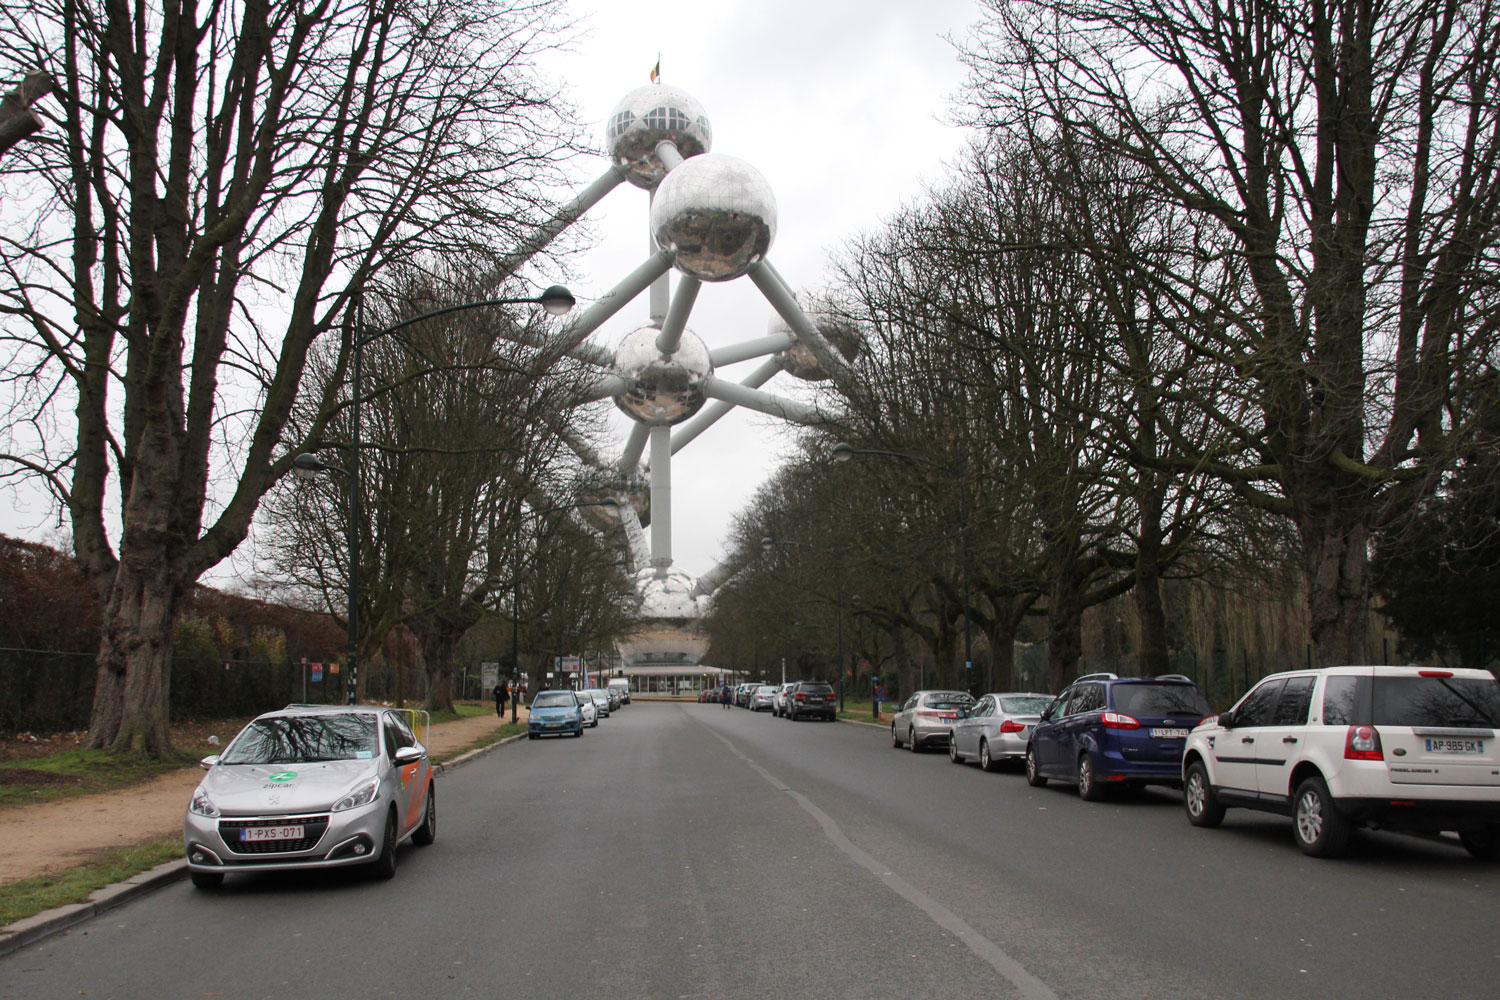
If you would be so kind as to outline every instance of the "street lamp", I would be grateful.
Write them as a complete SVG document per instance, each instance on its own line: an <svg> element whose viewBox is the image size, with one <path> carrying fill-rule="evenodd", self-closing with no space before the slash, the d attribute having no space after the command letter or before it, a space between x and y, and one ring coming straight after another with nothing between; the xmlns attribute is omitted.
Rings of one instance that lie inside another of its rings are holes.
<svg viewBox="0 0 1500 1000"><path fill-rule="evenodd" d="M569 312L575 303L573 294L564 286L552 285L537 296L486 300L451 306L425 313L374 331L364 331L360 323L351 334L351 391L350 396L351 428L349 465L347 469L327 465L312 455L300 454L293 459L294 472L305 479L323 471L336 471L345 474L350 481L347 535L349 558L347 623L348 627L348 648L346 656L349 672L346 703L355 704L357 700L358 654L359 553L357 533L361 518L361 496L362 488L361 459L362 361L364 345L404 328L435 317L487 307L533 304L540 305L548 315L559 316Z"/></svg>
<svg viewBox="0 0 1500 1000"><path fill-rule="evenodd" d="M843 625L842 555L835 558L837 651L839 700L839 712L845 711L845 678L846 672ZM779 540L769 536L764 536L761 543L764 552L769 555L776 545L783 545L813 548L806 543L789 540Z"/></svg>
<svg viewBox="0 0 1500 1000"><path fill-rule="evenodd" d="M906 453L879 449L866 449L856 448L846 442L837 442L830 450L831 458L837 462L845 462L856 455L896 458L937 467L957 479L959 491L959 533L964 625L965 666L969 687L973 688L972 671L971 601L968 570L969 558L967 498L966 476L963 469L941 464L925 457Z"/></svg>

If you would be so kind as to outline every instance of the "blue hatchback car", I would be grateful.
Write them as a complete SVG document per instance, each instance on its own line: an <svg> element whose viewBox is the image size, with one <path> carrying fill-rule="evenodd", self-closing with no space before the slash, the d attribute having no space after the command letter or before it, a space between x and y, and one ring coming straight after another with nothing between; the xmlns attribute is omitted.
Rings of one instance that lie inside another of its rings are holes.
<svg viewBox="0 0 1500 1000"><path fill-rule="evenodd" d="M1035 726L1027 746L1025 762L1027 781L1037 787L1054 778L1077 783L1081 798L1092 801L1102 799L1108 786L1181 785L1183 749L1189 732L1213 711L1190 678L1177 674L1150 678L1120 678L1110 672L1081 676L1056 697Z"/></svg>
<svg viewBox="0 0 1500 1000"><path fill-rule="evenodd" d="M583 734L583 712L575 692L568 690L546 690L537 693L529 709L528 738L536 739L544 735L571 735L580 738Z"/></svg>

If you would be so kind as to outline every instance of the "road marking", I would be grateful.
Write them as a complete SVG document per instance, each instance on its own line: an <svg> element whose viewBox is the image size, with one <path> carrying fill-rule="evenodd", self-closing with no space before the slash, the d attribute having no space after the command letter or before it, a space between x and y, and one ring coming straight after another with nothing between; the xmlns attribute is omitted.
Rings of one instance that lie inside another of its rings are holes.
<svg viewBox="0 0 1500 1000"><path fill-rule="evenodd" d="M997 944L987 938L946 906L894 873L891 866L884 864L849 840L836 822L803 794L793 789L740 750L732 741L705 725L706 729L771 785L791 798L819 824L828 840L845 856L874 875L891 890L920 909L941 927L958 937L979 958L989 964L1016 989L1023 1000L1058 1000L1057 995L1040 979L1031 973Z"/></svg>

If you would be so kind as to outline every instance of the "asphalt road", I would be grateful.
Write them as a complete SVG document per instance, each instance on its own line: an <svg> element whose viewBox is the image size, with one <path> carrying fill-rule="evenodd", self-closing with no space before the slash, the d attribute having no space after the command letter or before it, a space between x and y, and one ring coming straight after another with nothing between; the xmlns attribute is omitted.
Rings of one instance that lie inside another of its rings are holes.
<svg viewBox="0 0 1500 1000"><path fill-rule="evenodd" d="M469 996L1043 998L1473 997L1491 995L1500 970L1500 866L1476 864L1455 845L1381 834L1360 835L1347 859L1320 863L1297 852L1284 819L1233 812L1219 831L1189 827L1175 792L1154 792L1100 804L1082 803L1070 787L1029 788L1018 773L992 774L950 764L945 755L895 752L881 729L785 720L715 706L636 703L578 739L521 741L441 777L439 839L431 848L404 847L395 880L373 883L348 872L231 878L214 893L180 883L0 960L0 998Z"/></svg>

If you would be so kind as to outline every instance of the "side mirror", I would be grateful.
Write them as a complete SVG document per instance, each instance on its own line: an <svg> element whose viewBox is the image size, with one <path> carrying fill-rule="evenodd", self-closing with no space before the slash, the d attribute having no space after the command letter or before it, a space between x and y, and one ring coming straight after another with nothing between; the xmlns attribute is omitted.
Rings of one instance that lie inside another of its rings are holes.
<svg viewBox="0 0 1500 1000"><path fill-rule="evenodd" d="M1234 712L1227 710L1218 714L1217 721L1219 726L1226 729L1233 728L1235 723Z"/></svg>
<svg viewBox="0 0 1500 1000"><path fill-rule="evenodd" d="M200 762L200 766L205 770L209 770L220 762L220 755L215 754L205 757Z"/></svg>
<svg viewBox="0 0 1500 1000"><path fill-rule="evenodd" d="M393 758L397 766L413 763L424 757L426 753L425 749L419 745L400 747Z"/></svg>

